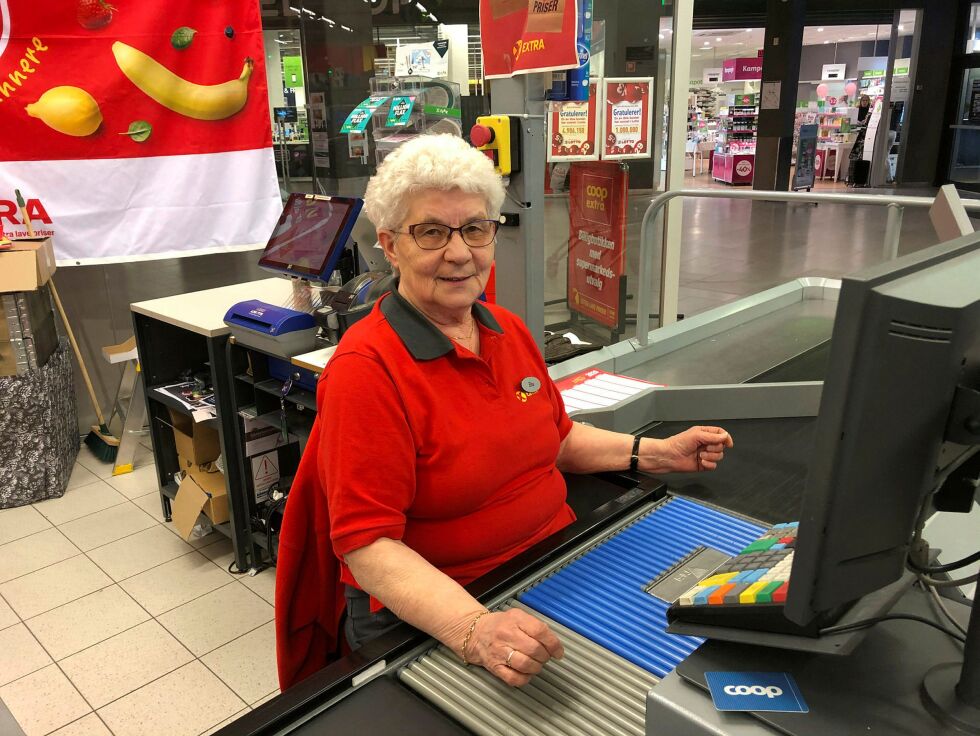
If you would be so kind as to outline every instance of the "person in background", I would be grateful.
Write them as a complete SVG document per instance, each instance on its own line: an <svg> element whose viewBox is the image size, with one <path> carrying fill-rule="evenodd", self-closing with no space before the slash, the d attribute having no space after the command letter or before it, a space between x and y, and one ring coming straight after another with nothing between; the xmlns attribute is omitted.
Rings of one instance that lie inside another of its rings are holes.
<svg viewBox="0 0 980 736"><path fill-rule="evenodd" d="M454 135L423 135L402 145L386 158L366 188L365 211L377 228L378 239L397 275L396 287L345 334L319 382L317 418L286 504L277 565L276 618L280 679L283 689L324 665L336 650L344 608L346 644L354 648L403 621L440 640L466 663L482 666L509 685L525 685L550 658L563 656L562 643L544 622L521 610L490 612L463 587L574 521L562 473L590 473L630 468L650 473L713 471L733 442L721 427L694 427L666 439L638 438L570 421L532 335L517 316L498 306L481 302L493 259L504 188L489 159Z"/></svg>
<svg viewBox="0 0 980 736"><path fill-rule="evenodd" d="M858 123L865 123L868 116L871 110L871 101L868 95L861 95L858 102Z"/></svg>

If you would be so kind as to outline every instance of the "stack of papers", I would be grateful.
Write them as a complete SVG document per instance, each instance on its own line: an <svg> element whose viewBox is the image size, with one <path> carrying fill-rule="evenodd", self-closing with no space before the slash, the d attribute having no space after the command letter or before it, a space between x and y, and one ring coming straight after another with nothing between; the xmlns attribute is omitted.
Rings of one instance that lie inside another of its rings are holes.
<svg viewBox="0 0 980 736"><path fill-rule="evenodd" d="M564 402L567 413L607 408L654 387L662 387L664 385L638 379L618 375L595 369L591 369L558 381L556 383Z"/></svg>

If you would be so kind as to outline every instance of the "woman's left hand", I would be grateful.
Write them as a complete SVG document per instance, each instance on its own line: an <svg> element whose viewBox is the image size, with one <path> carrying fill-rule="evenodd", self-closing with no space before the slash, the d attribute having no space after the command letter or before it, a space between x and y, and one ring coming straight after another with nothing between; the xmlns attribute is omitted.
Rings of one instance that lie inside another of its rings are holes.
<svg viewBox="0 0 980 736"><path fill-rule="evenodd" d="M664 446L662 450L664 454L658 458L658 463L666 466L669 470L659 472L693 472L714 470L724 457L724 449L733 447L733 441L729 433L720 427L710 426L696 426L663 440Z"/></svg>

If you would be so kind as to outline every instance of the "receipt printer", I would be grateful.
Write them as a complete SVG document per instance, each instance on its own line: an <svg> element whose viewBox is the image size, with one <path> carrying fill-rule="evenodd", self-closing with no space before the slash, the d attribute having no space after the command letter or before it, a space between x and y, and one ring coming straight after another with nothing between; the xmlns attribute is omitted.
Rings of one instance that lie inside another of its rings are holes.
<svg viewBox="0 0 980 736"><path fill-rule="evenodd" d="M287 358L314 350L317 327L314 319L311 314L273 305L257 300L248 300L233 305L226 313L224 321L230 328L236 342L267 353Z"/></svg>

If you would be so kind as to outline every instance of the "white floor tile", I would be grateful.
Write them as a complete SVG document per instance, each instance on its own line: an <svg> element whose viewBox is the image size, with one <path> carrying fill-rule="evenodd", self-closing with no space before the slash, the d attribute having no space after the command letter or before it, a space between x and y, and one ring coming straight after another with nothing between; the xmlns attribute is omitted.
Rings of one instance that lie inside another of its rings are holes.
<svg viewBox="0 0 980 736"><path fill-rule="evenodd" d="M157 521L161 523L166 523L163 515L160 492L152 492L142 496L132 499L133 503L150 515ZM167 528L171 530L172 524L167 523Z"/></svg>
<svg viewBox="0 0 980 736"><path fill-rule="evenodd" d="M4 544L43 530L51 526L50 522L34 508L29 505L0 510L0 544Z"/></svg>
<svg viewBox="0 0 980 736"><path fill-rule="evenodd" d="M149 448L141 444L138 444L134 455L133 464L134 468L139 468L154 463L155 459L151 448Z"/></svg>
<svg viewBox="0 0 980 736"><path fill-rule="evenodd" d="M242 586L231 583L225 586L159 616L159 621L198 657L272 620L274 614L273 607L258 596Z"/></svg>
<svg viewBox="0 0 980 736"><path fill-rule="evenodd" d="M121 586L152 615L157 616L227 584L233 577L195 551L121 582Z"/></svg>
<svg viewBox="0 0 980 736"><path fill-rule="evenodd" d="M61 661L60 665L71 681L92 707L97 709L190 662L194 657L155 620L150 620Z"/></svg>
<svg viewBox="0 0 980 736"><path fill-rule="evenodd" d="M132 499L154 491L159 491L159 482L155 464L151 463L134 469L132 472L110 477L107 481L111 486L127 497Z"/></svg>
<svg viewBox="0 0 980 736"><path fill-rule="evenodd" d="M100 459L83 443L78 455L77 462L99 478L104 479L111 477L113 468L113 462L107 462Z"/></svg>
<svg viewBox="0 0 980 736"><path fill-rule="evenodd" d="M0 631L19 622L20 620L18 616L2 597L0 597Z"/></svg>
<svg viewBox="0 0 980 736"><path fill-rule="evenodd" d="M0 546L0 583L35 571L79 554L80 550L73 544L57 529L51 528Z"/></svg>
<svg viewBox="0 0 980 736"><path fill-rule="evenodd" d="M47 518L53 524L60 525L105 509L124 503L127 499L105 482L97 479L95 482L81 487L68 489L61 498L51 499L36 503L33 507Z"/></svg>
<svg viewBox="0 0 980 736"><path fill-rule="evenodd" d="M155 520L136 506L128 502L104 510L62 525L58 528L83 551L90 550L155 525Z"/></svg>
<svg viewBox="0 0 980 736"><path fill-rule="evenodd" d="M199 548L201 553L218 565L227 570L234 559L234 552L231 539L224 537L218 541Z"/></svg>
<svg viewBox="0 0 980 736"><path fill-rule="evenodd" d="M250 704L256 702L278 688L275 645L275 624L271 622L202 657L202 661L243 699Z"/></svg>
<svg viewBox="0 0 980 736"><path fill-rule="evenodd" d="M24 624L17 624L0 631L0 684L4 685L42 668L52 663L51 659Z"/></svg>
<svg viewBox="0 0 980 736"><path fill-rule="evenodd" d="M157 524L145 530L89 551L88 555L116 581L120 581L193 551L192 548L160 525Z"/></svg>
<svg viewBox="0 0 980 736"><path fill-rule="evenodd" d="M149 619L149 615L117 586L112 586L26 621L27 625L49 653L57 661L98 643Z"/></svg>
<svg viewBox="0 0 980 736"><path fill-rule="evenodd" d="M100 478L95 474L76 461L74 465L66 488L69 490L96 482Z"/></svg>
<svg viewBox="0 0 980 736"><path fill-rule="evenodd" d="M0 585L0 592L22 619L30 618L99 590L112 584L113 580L84 555L80 554L76 556Z"/></svg>
<svg viewBox="0 0 980 736"><path fill-rule="evenodd" d="M112 736L112 734L98 716L96 713L91 713L52 733L51 736Z"/></svg>
<svg viewBox="0 0 980 736"><path fill-rule="evenodd" d="M90 708L56 665L51 665L0 688L0 697L13 715L27 736L41 736L75 721L90 712Z"/></svg>
<svg viewBox="0 0 980 736"><path fill-rule="evenodd" d="M206 730L201 736L210 736L216 733L226 726L232 723L250 711L248 707L238 712L228 719Z"/></svg>
<svg viewBox="0 0 980 736"><path fill-rule="evenodd" d="M259 595L264 599L271 604L275 605L275 576L276 568L272 567L265 570L254 576L242 575L238 577L241 583Z"/></svg>
<svg viewBox="0 0 980 736"><path fill-rule="evenodd" d="M196 736L243 710L244 702L197 660L100 709L99 714L116 736Z"/></svg>

